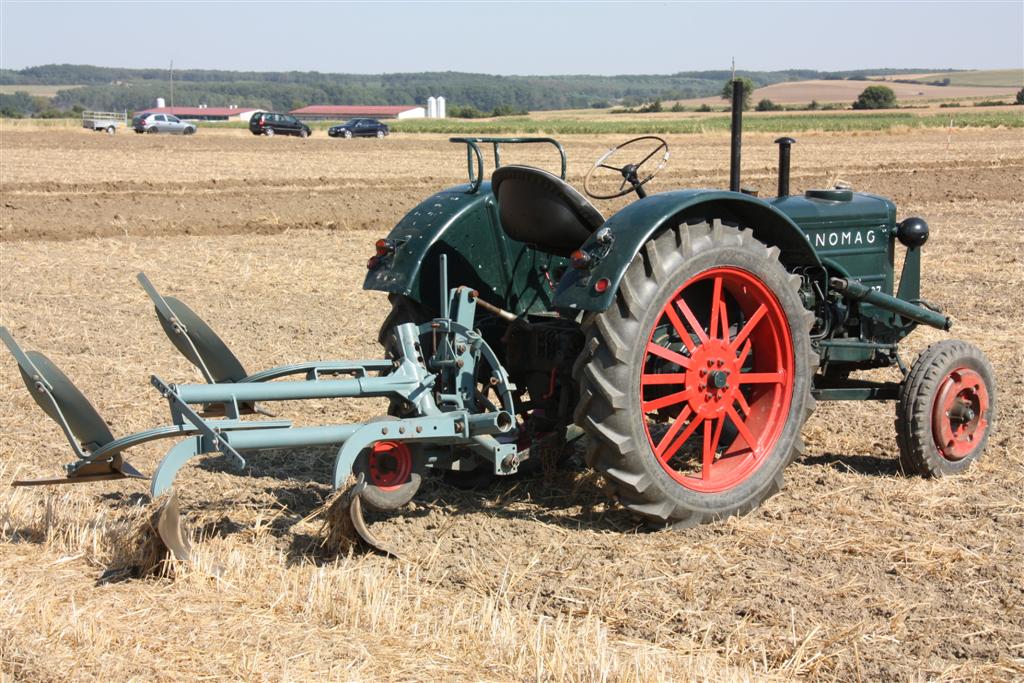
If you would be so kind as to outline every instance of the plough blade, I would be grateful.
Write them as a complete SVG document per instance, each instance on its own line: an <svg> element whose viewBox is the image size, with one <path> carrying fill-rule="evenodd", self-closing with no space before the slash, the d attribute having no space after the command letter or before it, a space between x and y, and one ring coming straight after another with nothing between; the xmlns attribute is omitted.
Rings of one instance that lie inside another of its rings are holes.
<svg viewBox="0 0 1024 683"><path fill-rule="evenodd" d="M371 550L400 559L399 554L390 546L379 540L369 529L363 514L363 508L360 494L366 487L366 483L361 473L355 484L337 496L327 509L325 524L327 532L322 544L332 553L338 553L360 543Z"/></svg>
<svg viewBox="0 0 1024 683"><path fill-rule="evenodd" d="M157 513L156 520L156 528L160 539L174 558L180 562L191 562L191 546L181 521L180 508L175 493L172 491Z"/></svg>
<svg viewBox="0 0 1024 683"><path fill-rule="evenodd" d="M390 546L380 541L369 529L364 518L362 510L361 496L357 495L352 497L349 507L349 513L353 527L360 540L371 549L385 555L400 559L398 553Z"/></svg>

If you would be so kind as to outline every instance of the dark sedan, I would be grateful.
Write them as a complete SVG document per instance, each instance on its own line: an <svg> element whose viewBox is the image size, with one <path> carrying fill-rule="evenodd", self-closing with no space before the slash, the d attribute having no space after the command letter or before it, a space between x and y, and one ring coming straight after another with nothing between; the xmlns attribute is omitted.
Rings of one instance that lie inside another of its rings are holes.
<svg viewBox="0 0 1024 683"><path fill-rule="evenodd" d="M249 120L249 130L255 135L272 136L276 134L294 135L303 138L308 137L311 133L310 127L291 115L271 112L255 112Z"/></svg>
<svg viewBox="0 0 1024 683"><path fill-rule="evenodd" d="M375 119L369 119L362 118L351 120L339 125L331 127L328 131L328 136L333 137L351 138L354 137L373 137L382 138L389 134L388 126Z"/></svg>

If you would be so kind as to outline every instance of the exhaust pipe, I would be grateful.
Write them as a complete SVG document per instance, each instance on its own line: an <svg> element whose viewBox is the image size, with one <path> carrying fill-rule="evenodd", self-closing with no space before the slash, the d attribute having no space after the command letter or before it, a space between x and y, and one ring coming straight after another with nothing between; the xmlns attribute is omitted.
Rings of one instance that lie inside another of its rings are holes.
<svg viewBox="0 0 1024 683"><path fill-rule="evenodd" d="M740 167L741 153L742 119L743 85L742 80L733 78L731 133L730 182L730 190L734 192L740 192Z"/></svg>
<svg viewBox="0 0 1024 683"><path fill-rule="evenodd" d="M774 141L779 147L778 189L777 197L783 197L789 196L790 174L790 147L797 141L790 137L781 137Z"/></svg>

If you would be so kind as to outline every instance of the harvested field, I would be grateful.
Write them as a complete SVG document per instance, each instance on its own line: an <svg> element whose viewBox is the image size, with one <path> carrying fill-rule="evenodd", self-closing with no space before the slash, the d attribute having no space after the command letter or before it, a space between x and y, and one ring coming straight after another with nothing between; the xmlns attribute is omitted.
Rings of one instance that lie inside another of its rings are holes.
<svg viewBox="0 0 1024 683"><path fill-rule="evenodd" d="M866 87L879 84L878 80L807 80L803 81L777 83L753 90L752 102L767 98L777 104L804 104L816 100L821 103L840 102L852 103ZM1020 86L966 85L941 86L924 83L907 83L886 81L885 85L893 90L901 103L932 100L952 100L964 98L986 99L996 97L1009 98L1010 102ZM706 104L717 105L722 103L721 98L708 97L681 101L685 104Z"/></svg>
<svg viewBox="0 0 1024 683"><path fill-rule="evenodd" d="M1019 680L1024 677L1024 368L1019 322L1024 312L1024 129L801 135L793 151L794 191L840 181L896 199L901 216L924 215L932 227L922 273L924 295L955 316L954 335L981 346L994 363L1000 394L998 427L984 458L963 477L936 481L904 476L898 468L891 404L821 404L805 429L807 454L788 468L785 489L748 517L694 530L645 533L604 497L593 475L579 468L505 481L482 493L465 493L430 480L408 511L381 519L374 530L406 551L404 561L361 555L328 560L319 549L316 512L329 495L330 451L256 454L239 477L220 456L203 460L179 477L180 492L204 563L225 568L219 577L184 568L173 578L98 577L121 563L148 498L144 482L38 489L5 488L14 477L54 475L71 456L57 428L38 411L9 358L0 368L0 680L693 680ZM0 131L0 319L26 347L46 352L90 397L118 435L162 423L167 410L147 381L152 372L172 382L199 378L167 342L133 276L144 269L159 288L188 302L220 332L250 370L312 358L372 358L386 299L359 289L370 247L404 212L435 189L464 180L465 156L441 136L421 135L372 140L256 138L243 131L206 131L190 138L7 129ZM727 185L728 135L671 135L672 162L651 189ZM383 411L377 401L281 403L278 413L304 424L365 419ZM769 134L744 138L744 182L772 195L777 151ZM591 161L620 137L567 137L570 181L579 184ZM151 472L163 450L145 445L128 455L139 470ZM923 328L907 343L907 360L944 334ZM505 158L554 168L554 156L532 148ZM607 216L623 203L600 202Z"/></svg>

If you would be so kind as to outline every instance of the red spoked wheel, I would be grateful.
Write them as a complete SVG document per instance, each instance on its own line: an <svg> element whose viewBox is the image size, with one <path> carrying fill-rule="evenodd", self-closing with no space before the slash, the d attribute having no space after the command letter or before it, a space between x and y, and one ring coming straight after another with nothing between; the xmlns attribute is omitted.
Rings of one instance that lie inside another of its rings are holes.
<svg viewBox="0 0 1024 683"><path fill-rule="evenodd" d="M756 275L736 267L713 267L691 278L667 300L649 335L640 382L641 403L648 443L664 470L683 486L696 491L712 493L727 490L747 479L770 455L787 421L792 395L794 361L788 320L776 296ZM687 446L700 430L693 448Z"/></svg>
<svg viewBox="0 0 1024 683"><path fill-rule="evenodd" d="M413 469L412 455L407 445L400 442L383 441L375 443L368 454L367 471L368 475L367 483L376 487L383 491L395 491L408 481Z"/></svg>
<svg viewBox="0 0 1024 683"><path fill-rule="evenodd" d="M994 427L996 391L993 370L981 351L972 345L956 340L943 340L927 348L915 362L902 386L897 406L896 429L901 461L905 470L929 476L940 476L962 472L975 459L980 456Z"/></svg>
<svg viewBox="0 0 1024 683"><path fill-rule="evenodd" d="M631 512L656 524L693 525L751 511L782 487L782 472L801 447L800 431L813 407L810 382L817 365L808 334L813 318L798 295L800 278L787 272L774 250L755 239L751 231L724 226L714 221L667 229L647 243L625 271L610 307L586 321L588 341L575 369L582 397L574 419L589 435L588 463L605 474L617 499Z"/></svg>

